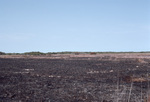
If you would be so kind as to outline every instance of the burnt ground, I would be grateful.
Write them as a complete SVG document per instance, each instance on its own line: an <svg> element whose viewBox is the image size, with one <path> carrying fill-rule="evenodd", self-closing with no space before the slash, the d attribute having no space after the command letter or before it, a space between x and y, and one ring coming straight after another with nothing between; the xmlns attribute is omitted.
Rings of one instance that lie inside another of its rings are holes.
<svg viewBox="0 0 150 102"><path fill-rule="evenodd" d="M149 87L150 59L143 59L129 58L114 60L113 59L109 60L108 59L90 58L83 57L85 58L81 58L58 59L42 59L20 58L0 58L0 102L118 102L146 102L148 94Z"/></svg>

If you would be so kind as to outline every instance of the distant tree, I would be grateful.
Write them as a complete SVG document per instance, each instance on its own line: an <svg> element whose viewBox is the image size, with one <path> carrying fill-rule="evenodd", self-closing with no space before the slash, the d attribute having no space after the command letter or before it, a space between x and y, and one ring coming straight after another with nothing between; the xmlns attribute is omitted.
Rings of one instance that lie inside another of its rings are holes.
<svg viewBox="0 0 150 102"><path fill-rule="evenodd" d="M0 55L7 55L3 52L0 52Z"/></svg>
<svg viewBox="0 0 150 102"><path fill-rule="evenodd" d="M74 55L79 55L81 53L77 52L73 52L76 54Z"/></svg>
<svg viewBox="0 0 150 102"><path fill-rule="evenodd" d="M45 53L39 52L27 52L23 54L27 55L45 55Z"/></svg>

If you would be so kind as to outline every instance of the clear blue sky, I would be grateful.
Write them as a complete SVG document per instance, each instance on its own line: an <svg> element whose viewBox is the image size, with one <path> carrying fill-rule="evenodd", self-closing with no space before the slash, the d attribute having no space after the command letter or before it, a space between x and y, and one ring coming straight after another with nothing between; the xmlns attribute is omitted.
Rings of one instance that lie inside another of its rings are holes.
<svg viewBox="0 0 150 102"><path fill-rule="evenodd" d="M7 52L24 52L35 51L48 52L71 51L150 51L150 0L0 0L0 51Z"/></svg>

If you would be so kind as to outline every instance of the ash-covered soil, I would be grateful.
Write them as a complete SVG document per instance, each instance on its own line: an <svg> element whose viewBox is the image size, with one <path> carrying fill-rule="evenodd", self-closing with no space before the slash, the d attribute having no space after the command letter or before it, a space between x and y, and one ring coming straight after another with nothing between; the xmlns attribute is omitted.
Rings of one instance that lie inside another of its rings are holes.
<svg viewBox="0 0 150 102"><path fill-rule="evenodd" d="M142 102L146 102L148 94L149 87L150 69L150 59L146 59L126 58L117 59L106 57L102 58L94 57L90 58L86 57L83 58L81 57L79 58L57 59L42 59L20 58L0 58L0 102Z"/></svg>

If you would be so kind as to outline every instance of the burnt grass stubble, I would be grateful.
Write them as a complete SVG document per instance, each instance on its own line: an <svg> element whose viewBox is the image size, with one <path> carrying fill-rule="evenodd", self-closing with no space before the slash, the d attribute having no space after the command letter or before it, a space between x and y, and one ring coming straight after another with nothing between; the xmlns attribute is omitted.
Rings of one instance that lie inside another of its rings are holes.
<svg viewBox="0 0 150 102"><path fill-rule="evenodd" d="M134 83L131 91L130 102L137 102L143 101L146 99L149 81L140 82L131 82L130 79L132 77L144 78L148 78L150 72L149 67L150 63L141 63L136 59L129 59L129 58L117 60L110 60L95 58L87 59L89 58L55 59L33 59L19 58L21 59L13 58L0 58L0 102L116 102L116 100L122 102L127 102L130 94L131 84ZM148 62L150 61L149 59L142 59Z"/></svg>

